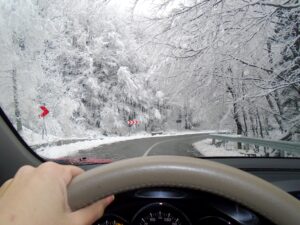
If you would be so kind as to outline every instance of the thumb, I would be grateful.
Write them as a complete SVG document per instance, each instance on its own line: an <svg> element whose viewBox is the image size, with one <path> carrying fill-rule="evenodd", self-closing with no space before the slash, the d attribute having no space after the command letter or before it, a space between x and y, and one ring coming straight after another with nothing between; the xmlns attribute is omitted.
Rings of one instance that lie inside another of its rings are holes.
<svg viewBox="0 0 300 225"><path fill-rule="evenodd" d="M89 225L93 224L96 220L102 217L105 209L114 199L114 195L107 197L95 203L72 213L71 215L72 217L72 221L73 221L77 222L73 224L84 225Z"/></svg>

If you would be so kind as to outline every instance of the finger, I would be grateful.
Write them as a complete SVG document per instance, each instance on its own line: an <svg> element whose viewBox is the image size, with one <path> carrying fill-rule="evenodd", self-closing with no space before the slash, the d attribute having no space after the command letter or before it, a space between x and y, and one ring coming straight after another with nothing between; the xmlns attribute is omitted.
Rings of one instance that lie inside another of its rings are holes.
<svg viewBox="0 0 300 225"><path fill-rule="evenodd" d="M9 187L13 179L10 179L6 181L0 188L0 197L4 196L3 195Z"/></svg>
<svg viewBox="0 0 300 225"><path fill-rule="evenodd" d="M84 171L84 170L78 167L74 166L64 166L64 171L63 178L66 185L68 185L74 177L75 177L83 173Z"/></svg>
<svg viewBox="0 0 300 225"><path fill-rule="evenodd" d="M20 177L24 177L24 176L29 174L32 173L33 170L34 172L35 168L29 165L24 165L26 166L22 166L17 172L15 176L15 178Z"/></svg>
<svg viewBox="0 0 300 225"><path fill-rule="evenodd" d="M72 221L76 221L75 225L76 224L81 225L88 225L92 224L98 219L102 217L105 209L114 199L114 195L107 197L91 205L79 210L72 213Z"/></svg>
<svg viewBox="0 0 300 225"><path fill-rule="evenodd" d="M63 180L64 184L67 185L68 185L73 178L84 172L85 171L80 168L75 166L71 166L61 165L54 162L48 162L41 164L38 168L40 173L45 175L50 176L57 178L58 177Z"/></svg>

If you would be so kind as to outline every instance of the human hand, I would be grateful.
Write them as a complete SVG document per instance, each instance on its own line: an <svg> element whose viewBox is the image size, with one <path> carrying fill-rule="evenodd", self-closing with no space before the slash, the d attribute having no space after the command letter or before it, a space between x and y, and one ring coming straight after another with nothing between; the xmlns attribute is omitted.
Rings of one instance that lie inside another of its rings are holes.
<svg viewBox="0 0 300 225"><path fill-rule="evenodd" d="M36 168L29 166L24 166L20 168L13 179L7 181L0 189L0 224L11 225L90 225L102 216L105 208L113 201L114 197L110 196L82 209L72 212L68 204L67 195L67 187L73 178L82 173L83 173L83 170L74 166L64 166L51 162L47 162Z"/></svg>

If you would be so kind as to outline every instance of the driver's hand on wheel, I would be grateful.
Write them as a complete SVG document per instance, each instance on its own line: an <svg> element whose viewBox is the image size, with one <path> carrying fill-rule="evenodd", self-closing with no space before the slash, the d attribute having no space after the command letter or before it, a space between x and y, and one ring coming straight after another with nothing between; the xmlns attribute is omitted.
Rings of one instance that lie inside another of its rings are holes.
<svg viewBox="0 0 300 225"><path fill-rule="evenodd" d="M114 197L110 196L82 209L72 212L68 204L67 195L67 187L73 178L82 173L83 173L83 170L74 166L64 166L51 162L47 162L36 168L29 166L25 166L19 169L14 178L4 183L0 189L0 224L11 225L90 225L102 216L105 208L113 201Z"/></svg>

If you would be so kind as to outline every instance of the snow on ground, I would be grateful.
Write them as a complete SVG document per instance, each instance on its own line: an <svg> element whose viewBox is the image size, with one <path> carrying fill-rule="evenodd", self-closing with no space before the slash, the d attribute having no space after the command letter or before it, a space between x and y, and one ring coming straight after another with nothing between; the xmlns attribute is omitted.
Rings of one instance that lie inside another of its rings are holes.
<svg viewBox="0 0 300 225"><path fill-rule="evenodd" d="M96 147L104 144L108 144L107 141L101 140L90 140L86 141L80 141L75 143L67 144L59 146L55 146L43 147L36 150L36 153L42 157L48 158L50 159L54 159L67 156L70 156L74 154L78 153L79 150L95 148Z"/></svg>
<svg viewBox="0 0 300 225"><path fill-rule="evenodd" d="M269 149L265 150L262 146L258 149L254 149L253 145L251 146L247 149L237 149L237 143L235 142L225 142L224 144L220 144L220 147L216 147L216 146L211 144L213 140L209 139L205 139L205 140L200 141L193 144L194 148L199 151L199 153L205 156L210 157L236 156L253 157L278 157L279 152L275 150ZM285 157L293 157L293 154L289 153L286 153ZM229 135L233 137L239 136L237 135Z"/></svg>
<svg viewBox="0 0 300 225"><path fill-rule="evenodd" d="M79 150L88 150L102 145L115 143L118 142L137 139L146 138L151 138L167 136L189 135L192 134L215 133L219 132L221 131L213 131L209 130L211 131L188 131L180 132L172 131L159 135L152 136L152 135L144 132L144 133L137 134L133 136L113 137L104 137L100 139L92 140L79 141L75 143L67 144L58 146L54 146L42 147L36 150L36 153L43 157L51 159L54 159L62 157L71 156L79 152Z"/></svg>
<svg viewBox="0 0 300 225"><path fill-rule="evenodd" d="M218 147L215 147L217 146L211 144L211 139L207 139L197 142L196 141L193 145L194 148L199 151L199 153L203 155L203 156L214 157L231 156L229 157L236 156L244 156L246 155L233 149L227 150L223 147L222 146Z"/></svg>
<svg viewBox="0 0 300 225"><path fill-rule="evenodd" d="M42 144L50 142L58 141L59 139L58 137L51 135L49 135L43 139L41 134L39 134L23 126L22 131L20 134L25 141L28 145L33 145Z"/></svg>
<svg viewBox="0 0 300 225"><path fill-rule="evenodd" d="M73 140L77 139L78 140L86 139L90 139L92 138L87 138L69 137L63 137L65 138L55 136L53 135L48 135L43 138L41 134L35 132L23 126L23 129L21 133L20 134L24 140L29 146L38 145L44 144L51 143L62 140Z"/></svg>

